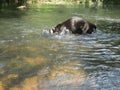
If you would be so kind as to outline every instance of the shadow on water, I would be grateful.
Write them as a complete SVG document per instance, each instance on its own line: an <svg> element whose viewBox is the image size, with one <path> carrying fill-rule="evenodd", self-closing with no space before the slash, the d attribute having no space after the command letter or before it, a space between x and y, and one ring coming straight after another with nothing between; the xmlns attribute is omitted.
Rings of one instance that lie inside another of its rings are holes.
<svg viewBox="0 0 120 90"><path fill-rule="evenodd" d="M119 29L120 29L119 13L115 15L108 16L108 14L118 12L116 11L105 11L101 9L94 12L88 11L92 8L86 10L85 8L78 8L79 6L72 7L72 8L68 7L63 10L59 7L56 6L53 8L43 9L37 9L29 10L26 15L19 18L0 19L0 50L0 90L19 90L17 89L24 90L119 90L120 86L120 33ZM60 22L69 17L74 15L86 18L92 22L95 22L98 28L96 33L89 35L82 35L78 36L72 35L49 35L47 36L43 35L42 30L50 28ZM61 9L57 11L55 7L60 8ZM58 16L63 14L63 16L59 17ZM67 11L67 13L63 12ZM97 12L97 14L94 13Z"/></svg>

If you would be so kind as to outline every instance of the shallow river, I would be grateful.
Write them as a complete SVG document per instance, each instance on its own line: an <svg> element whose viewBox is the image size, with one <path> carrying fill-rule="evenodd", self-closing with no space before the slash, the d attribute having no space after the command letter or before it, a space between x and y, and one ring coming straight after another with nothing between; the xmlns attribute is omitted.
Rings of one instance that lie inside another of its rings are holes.
<svg viewBox="0 0 120 90"><path fill-rule="evenodd" d="M49 5L47 6L43 6L33 7L26 11L7 11L13 13L9 15L0 18L0 90L120 90L120 15L119 8L111 7L105 8L99 7L99 8L79 6L53 6ZM90 35L48 35L43 34L43 30L49 29L53 27L59 23L71 17L72 16L77 16L82 17L88 20L97 25L97 32Z"/></svg>

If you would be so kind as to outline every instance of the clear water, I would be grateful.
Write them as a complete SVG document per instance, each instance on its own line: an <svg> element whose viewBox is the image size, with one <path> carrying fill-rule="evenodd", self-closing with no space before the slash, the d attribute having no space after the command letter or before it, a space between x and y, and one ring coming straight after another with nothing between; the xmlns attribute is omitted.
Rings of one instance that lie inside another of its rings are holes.
<svg viewBox="0 0 120 90"><path fill-rule="evenodd" d="M26 11L22 11L22 16L20 11L9 11L13 13L7 16L7 18L3 17L0 18L0 89L3 90L120 90L120 15L119 8L113 7L105 8L99 7L95 8L91 7L87 8L83 6L75 5L77 6L69 6L59 5L55 6L47 5L49 6L34 7ZM77 16L82 17L96 24L98 28L97 27L97 32L90 35L82 35L78 36L72 35L44 35L43 30L49 29L53 27L59 23L67 19L72 16Z"/></svg>

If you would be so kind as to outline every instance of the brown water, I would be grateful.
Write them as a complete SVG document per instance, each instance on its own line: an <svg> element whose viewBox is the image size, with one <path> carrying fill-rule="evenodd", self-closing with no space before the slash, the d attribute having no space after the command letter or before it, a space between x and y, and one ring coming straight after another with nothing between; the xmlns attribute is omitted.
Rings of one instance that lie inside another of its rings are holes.
<svg viewBox="0 0 120 90"><path fill-rule="evenodd" d="M120 15L119 8L111 7L103 9L102 7L96 8L86 8L83 6L53 6L47 5L49 6L38 7L34 7L26 11L9 11L10 13L5 16L0 18L0 90L120 90ZM96 24L98 28L97 27L97 32L90 35L82 35L78 36L72 35L44 35L43 32L44 29L48 29L72 16L77 16L82 17Z"/></svg>

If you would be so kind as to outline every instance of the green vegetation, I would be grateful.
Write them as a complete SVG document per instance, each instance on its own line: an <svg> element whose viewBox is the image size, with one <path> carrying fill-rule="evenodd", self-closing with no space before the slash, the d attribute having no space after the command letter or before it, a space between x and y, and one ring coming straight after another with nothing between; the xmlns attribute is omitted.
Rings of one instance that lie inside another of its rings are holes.
<svg viewBox="0 0 120 90"><path fill-rule="evenodd" d="M5 7L9 8L7 7L13 7L11 8L19 6L26 4L27 0L0 0L0 8L4 8L2 7L7 8Z"/></svg>
<svg viewBox="0 0 120 90"><path fill-rule="evenodd" d="M104 3L102 4L116 4L114 5L119 4L120 4L120 1L118 0L100 0Z"/></svg>
<svg viewBox="0 0 120 90"><path fill-rule="evenodd" d="M13 1L9 0L0 0L0 9L5 8L9 8L7 7L11 8L9 7L13 8L17 8L15 7L21 8L25 8L32 4L36 3L41 4L85 4L91 2L94 4L99 4L97 3L101 2L105 5L110 5L108 4L116 5L120 4L120 1L118 0L11 0ZM23 7L20 7L21 6Z"/></svg>

